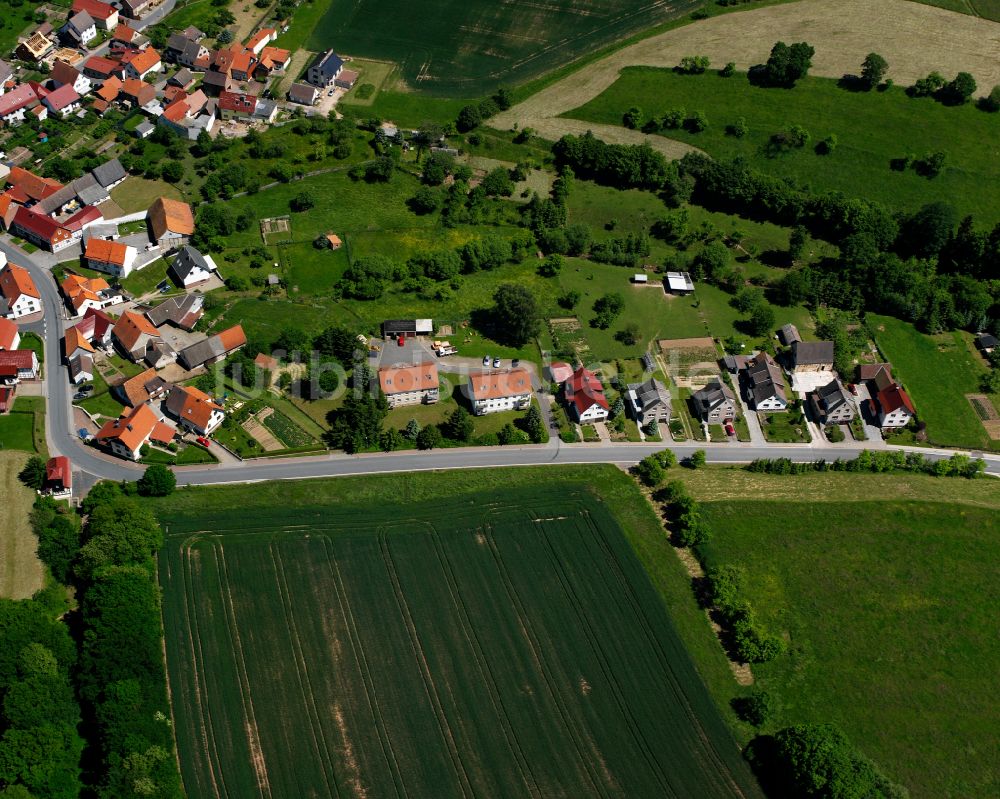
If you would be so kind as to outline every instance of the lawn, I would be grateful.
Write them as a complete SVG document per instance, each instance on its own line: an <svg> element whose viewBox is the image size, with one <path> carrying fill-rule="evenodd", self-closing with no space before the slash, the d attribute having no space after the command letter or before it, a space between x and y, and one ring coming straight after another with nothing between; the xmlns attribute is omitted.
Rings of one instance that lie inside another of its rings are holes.
<svg viewBox="0 0 1000 799"><path fill-rule="evenodd" d="M919 419L926 423L928 440L934 444L975 449L1000 450L1000 441L990 441L977 413L965 396L970 393L980 393L980 381L986 370L981 358L970 348L967 335L959 331L933 336L923 335L910 324L891 317L869 315L868 322L881 352L892 365L893 373L910 395ZM992 395L995 407L1000 401L1000 397Z"/></svg>
<svg viewBox="0 0 1000 799"><path fill-rule="evenodd" d="M16 451L0 451L0 598L21 599L29 597L43 586L45 571L36 554L37 541L30 524L29 517L35 496L33 491L21 483L17 476L30 456ZM5 420L11 417L0 417L0 431Z"/></svg>
<svg viewBox="0 0 1000 799"><path fill-rule="evenodd" d="M167 268L169 264L166 259L157 259L140 270L132 272L129 276L120 281L124 289L135 297L140 297L154 290L157 285L167 278ZM171 290L177 294L176 286L171 282Z"/></svg>
<svg viewBox="0 0 1000 799"><path fill-rule="evenodd" d="M788 412L777 412L773 413L759 414L762 430L767 441L774 443L797 443L809 441L806 424L804 420L796 424L792 422L792 415Z"/></svg>
<svg viewBox="0 0 1000 799"><path fill-rule="evenodd" d="M194 489L152 503L170 534L161 556L168 666L185 787L191 795L216 796L221 779L230 793L254 796L263 780L273 795L336 796L345 794L436 796L618 795L759 796L736 746L689 658L677 630L691 632L706 649L710 670L731 680L655 516L628 477L610 467L405 475Z"/></svg>
<svg viewBox="0 0 1000 799"><path fill-rule="evenodd" d="M111 190L111 198L122 210L125 214L129 214L147 210L152 203L160 196L178 200L185 200L183 193L174 185L161 180L150 180L141 177L131 176L118 186Z"/></svg>
<svg viewBox="0 0 1000 799"><path fill-rule="evenodd" d="M124 407L111 393L107 384L100 372L95 369L93 384L95 390L86 398L74 403L91 414L116 418L120 415Z"/></svg>
<svg viewBox="0 0 1000 799"><path fill-rule="evenodd" d="M728 473L688 476L696 495L711 494L699 507L715 535L705 550L711 564L736 564L745 571L744 594L765 626L786 638L789 650L773 662L753 667L758 686L776 698L779 708L764 731L800 722L835 722L894 779L906 785L913 797L993 796L1000 791L995 675L1000 671L1000 645L995 634L995 610L1000 600L995 574L982 564L997 562L1000 496L993 482L868 475L852 479L829 474L764 480L758 474L731 480ZM928 501L903 501L889 498L901 491Z"/></svg>
<svg viewBox="0 0 1000 799"><path fill-rule="evenodd" d="M309 50L318 51L334 45L347 54L396 62L409 87L431 95L473 97L494 91L499 83L508 85L523 82L632 33L685 13L698 4L689 0L673 6L643 4L634 0L591 0L583 14L570 0L562 0L529 8L481 0L445 3L430 13L422 6L397 0L354 0L348 13L340 3L328 3L328 10L316 23L314 11L306 5L295 12L292 29L277 44L284 47L304 41ZM306 40L295 27L303 23L316 25Z"/></svg>
<svg viewBox="0 0 1000 799"><path fill-rule="evenodd" d="M664 68L628 67L608 90L565 116L597 123L622 124L622 114L634 105L643 111L645 119L660 118L670 109L702 110L710 120L708 129L700 133L672 130L663 134L693 144L717 158L743 157L760 170L793 180L816 191L834 190L879 201L894 210L915 210L925 203L942 200L952 203L961 215L970 214L991 225L1000 218L1000 170L991 144L1000 129L998 119L971 106L947 107L929 98L910 99L900 86L884 92L854 92L839 88L836 81L824 78L806 78L789 91L752 87L744 73L721 79L714 68L699 76L682 76ZM911 171L892 171L889 161L911 153L919 157L939 149L947 154L946 168L932 181ZM812 136L809 146L773 156L768 146L771 136L797 124L803 126ZM823 156L814 151L815 144L832 133L839 139L834 153ZM727 134L726 127L743 116L750 130L742 139Z"/></svg>
<svg viewBox="0 0 1000 799"><path fill-rule="evenodd" d="M0 415L0 450L19 450L33 453L40 452L44 454L45 446L44 420L45 408L45 398L20 396L15 399L12 411L5 415Z"/></svg>

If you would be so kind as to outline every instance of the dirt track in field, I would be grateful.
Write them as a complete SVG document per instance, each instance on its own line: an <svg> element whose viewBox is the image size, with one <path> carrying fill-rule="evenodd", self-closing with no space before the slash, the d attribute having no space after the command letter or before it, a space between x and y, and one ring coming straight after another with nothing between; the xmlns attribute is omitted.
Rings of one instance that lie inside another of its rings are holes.
<svg viewBox="0 0 1000 799"><path fill-rule="evenodd" d="M774 41L806 41L816 49L810 74L836 78L858 72L865 55L875 50L890 62L888 77L905 86L935 70L950 78L959 70L972 72L983 95L1000 82L1000 24L906 0L804 0L800 2L728 14L687 25L631 45L562 79L494 118L490 124L495 128L532 127L547 140L591 129L603 137L613 131L619 143L646 140L671 157L684 154L679 143L669 143L670 153L661 144L663 137L646 135L613 126L599 126L556 118L582 105L612 85L623 68L630 66L673 67L686 55L707 55L715 69L732 60L739 71L765 61Z"/></svg>

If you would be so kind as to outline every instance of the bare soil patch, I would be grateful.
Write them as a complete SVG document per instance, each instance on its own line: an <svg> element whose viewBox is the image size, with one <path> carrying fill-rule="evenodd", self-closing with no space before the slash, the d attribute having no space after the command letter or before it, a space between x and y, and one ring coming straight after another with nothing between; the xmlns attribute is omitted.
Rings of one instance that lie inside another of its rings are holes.
<svg viewBox="0 0 1000 799"><path fill-rule="evenodd" d="M765 60L774 41L808 41L816 50L810 75L838 78L847 73L857 73L867 53L877 51L890 63L889 77L899 84L909 84L935 70L950 77L960 70L972 73L982 91L1000 83L1000 23L994 22L904 0L804 0L800 2L722 15L665 32L627 47L562 79L494 118L490 124L496 128L533 127L543 138L554 139L567 133L578 134L590 129L603 138L614 135L618 144L648 141L654 146L664 138L612 126L597 126L556 118L584 104L614 83L622 69L629 66L674 67L685 55L707 55L715 68L733 60L740 71Z"/></svg>
<svg viewBox="0 0 1000 799"><path fill-rule="evenodd" d="M1000 440L1000 415L989 397L983 394L967 394L966 396L980 420L987 433L992 440Z"/></svg>

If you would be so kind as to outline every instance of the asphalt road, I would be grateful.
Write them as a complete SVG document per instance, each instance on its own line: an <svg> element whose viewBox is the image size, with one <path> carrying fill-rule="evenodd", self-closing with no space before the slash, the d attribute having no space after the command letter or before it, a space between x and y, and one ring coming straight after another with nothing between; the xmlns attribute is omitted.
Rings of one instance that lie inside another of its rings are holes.
<svg viewBox="0 0 1000 799"><path fill-rule="evenodd" d="M245 461L236 466L224 465L176 467L179 484L201 485L431 470L533 466L552 464L588 464L607 463L631 465L647 455L662 450L665 445L628 443L563 445L557 439L545 445L448 449L423 452L376 453L353 456L337 453L321 456ZM69 456L76 470L85 473L86 483L95 479L136 480L144 467L108 456L82 444L72 423L72 387L62 363L61 342L65 326L64 307L50 269L41 263L51 264L53 259L45 253L33 258L2 239L0 247L10 260L27 268L38 286L44 306L44 321L27 327L43 334L45 345L45 392L48 401L47 436L50 453ZM695 443L670 446L680 460L703 448L710 463L737 464L760 458L786 457L796 461L848 458L869 447L855 443L824 446L802 445L708 445ZM907 447L934 459L951 456L952 450ZM1000 476L1000 455L986 455L987 473Z"/></svg>

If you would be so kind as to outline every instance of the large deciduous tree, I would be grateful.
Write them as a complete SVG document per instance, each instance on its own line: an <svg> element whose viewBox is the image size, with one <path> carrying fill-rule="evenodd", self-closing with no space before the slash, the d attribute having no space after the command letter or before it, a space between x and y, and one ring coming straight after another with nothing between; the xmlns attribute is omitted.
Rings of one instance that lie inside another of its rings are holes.
<svg viewBox="0 0 1000 799"><path fill-rule="evenodd" d="M541 324L539 307L533 294L526 288L520 285L507 283L499 286L494 295L493 321L495 326L494 334L498 339L517 347L525 346L539 331Z"/></svg>

